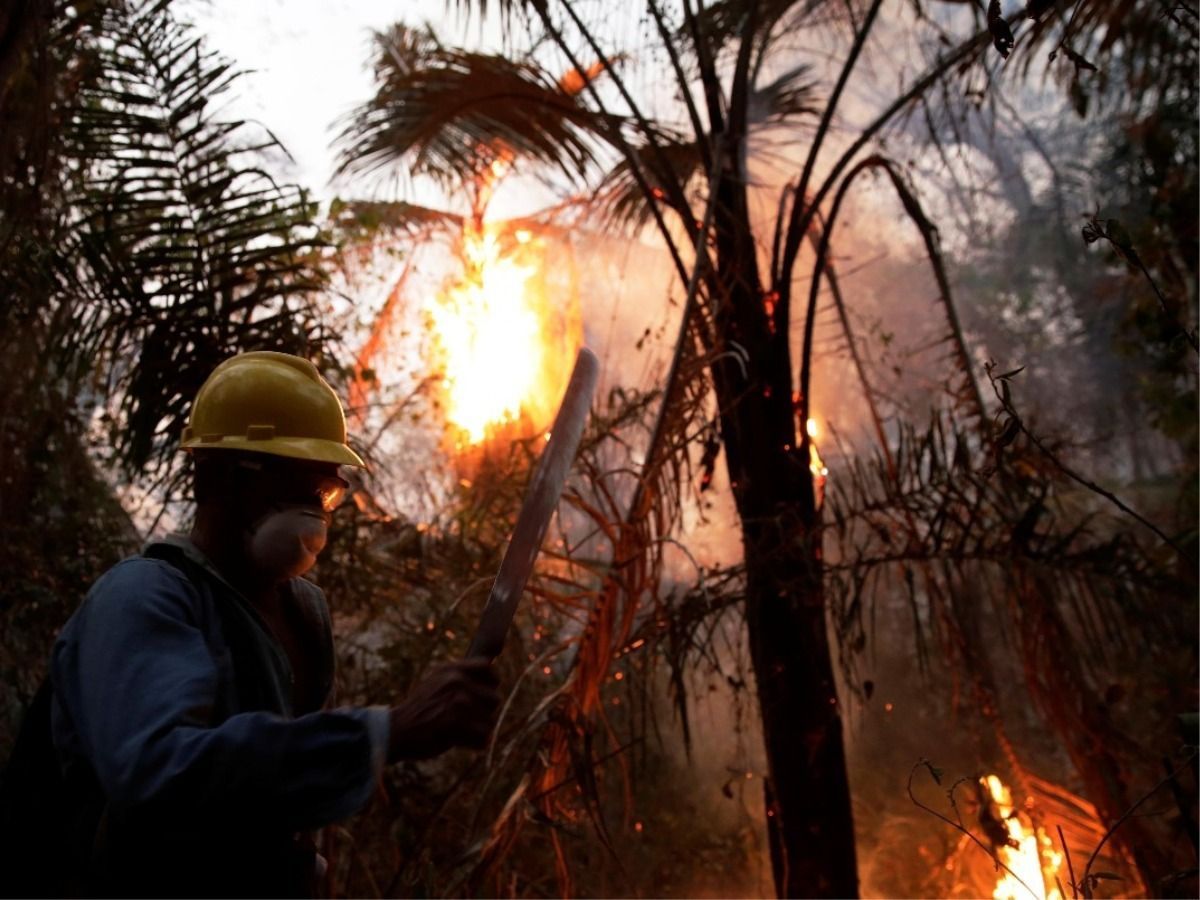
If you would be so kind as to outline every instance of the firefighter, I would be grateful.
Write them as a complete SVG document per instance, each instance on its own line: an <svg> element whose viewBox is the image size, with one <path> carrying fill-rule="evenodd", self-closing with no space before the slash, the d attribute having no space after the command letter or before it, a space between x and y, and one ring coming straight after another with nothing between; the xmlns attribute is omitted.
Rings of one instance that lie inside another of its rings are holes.
<svg viewBox="0 0 1200 900"><path fill-rule="evenodd" d="M331 514L348 490L338 467L364 465L347 443L344 413L334 392L308 360L286 354L254 351L218 365L196 396L182 445L194 462L196 515L190 535L171 535L116 565L97 581L58 638L51 655L51 734L70 797L94 797L71 817L84 839L79 858L85 892L125 896L311 896L323 869L310 832L362 809L387 763L435 756L455 746L482 747L491 731L499 701L496 676L486 660L462 661L437 668L395 707L330 708L335 667L330 613L321 590L303 577L324 547Z"/></svg>

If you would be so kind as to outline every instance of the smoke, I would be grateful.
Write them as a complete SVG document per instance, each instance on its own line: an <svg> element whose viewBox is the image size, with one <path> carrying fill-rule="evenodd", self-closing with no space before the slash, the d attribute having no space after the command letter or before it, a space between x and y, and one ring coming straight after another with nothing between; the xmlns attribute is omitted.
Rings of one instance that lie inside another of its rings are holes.
<svg viewBox="0 0 1200 900"><path fill-rule="evenodd" d="M1006 368L1027 365L1018 396L1028 419L1074 441L1088 465L1110 465L1116 479L1173 471L1180 453L1128 399L1135 374L1107 344L1122 325L1091 316L1090 265L1070 223L1097 205L1095 178L1084 173L1101 124L1070 120L1061 91L1003 86L997 107L969 112L957 121L915 113L887 137L886 151L901 164L951 260L952 285L979 380L984 360L994 356ZM927 757L953 777L970 773L979 761L1001 762L958 674L934 660L928 671L916 670L914 613L899 579L875 590L874 629L851 682L841 684L864 896L935 895L947 889L943 874L962 837L909 802L905 782L916 760ZM953 365L946 354L944 316L918 233L887 180L860 179L832 236L833 262L869 383L864 384L851 359L849 339L824 286L817 308L812 409L826 434L819 444L834 484L873 443L867 396L874 398L891 438L902 422L924 422L933 408L945 408ZM683 834L685 819L703 823L707 834L731 834L742 855L723 881L705 872L679 883L679 893L769 893L760 784L763 767L750 685L733 636L712 670L697 670L687 701L695 739L690 760L664 700L662 795L647 794L636 841ZM538 225L549 248L548 290L581 310L585 341L603 360L601 398L613 387L660 388L680 320L683 289L659 244L595 232L579 218ZM406 301L371 401L388 410L416 390L427 367L420 312L422 301L437 294L453 264L446 248L413 243L397 261L377 263L388 276L365 288L349 314L370 320L409 263ZM379 435L377 480L393 508L421 521L434 516L454 489L455 473L446 463L432 403L420 393L405 417L385 427L377 412L363 431ZM880 108L930 58L929 48L913 38L906 8L872 47L839 110L836 130L817 167L819 176ZM722 465L716 465L712 486L686 505L680 543L665 548L667 584L694 584L703 570L739 563L742 539ZM1062 752L1031 710L1013 655L1002 648L993 653L1005 719L1020 746L1048 778L1067 782L1071 772ZM809 132L764 135L750 163L758 235L770 235L782 187L802 166ZM813 251L803 248L792 321L793 364L797 359ZM821 85L834 82L841 47L828 56L806 54ZM1000 622L987 616L983 633L999 643ZM668 809L679 821L657 822L647 810ZM934 6L938 18L971 13ZM982 89L973 75L955 93ZM741 672L742 688L731 686L728 672ZM1035 232L1038 218L1058 225ZM917 617L929 615L922 597Z"/></svg>

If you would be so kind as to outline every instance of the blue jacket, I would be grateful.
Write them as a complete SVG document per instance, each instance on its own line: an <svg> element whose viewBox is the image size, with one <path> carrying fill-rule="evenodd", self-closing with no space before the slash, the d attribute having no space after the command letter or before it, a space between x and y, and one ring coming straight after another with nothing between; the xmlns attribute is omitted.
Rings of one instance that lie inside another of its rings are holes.
<svg viewBox="0 0 1200 900"><path fill-rule="evenodd" d="M352 815L367 802L379 777L388 745L387 708L321 710L331 695L334 673L331 622L322 592L312 583L297 578L288 583L293 615L303 622L322 690L311 709L292 709L292 674L287 656L255 609L185 537L171 537L114 566L97 581L56 642L51 659L53 739L68 782L81 771L95 777L106 803L93 848L93 885L98 892L129 895L297 895L310 876L314 856L298 844L300 833Z"/></svg>

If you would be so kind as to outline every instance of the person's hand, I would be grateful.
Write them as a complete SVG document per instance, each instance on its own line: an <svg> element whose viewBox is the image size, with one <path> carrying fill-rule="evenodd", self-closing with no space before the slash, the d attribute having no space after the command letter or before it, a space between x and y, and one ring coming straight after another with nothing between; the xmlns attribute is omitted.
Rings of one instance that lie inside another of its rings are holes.
<svg viewBox="0 0 1200 900"><path fill-rule="evenodd" d="M415 687L403 703L392 708L388 761L393 762L404 759L424 759L436 756L455 746L464 746L479 749L485 745L494 725L500 698L497 688L499 680L489 661L480 658L441 664Z"/></svg>

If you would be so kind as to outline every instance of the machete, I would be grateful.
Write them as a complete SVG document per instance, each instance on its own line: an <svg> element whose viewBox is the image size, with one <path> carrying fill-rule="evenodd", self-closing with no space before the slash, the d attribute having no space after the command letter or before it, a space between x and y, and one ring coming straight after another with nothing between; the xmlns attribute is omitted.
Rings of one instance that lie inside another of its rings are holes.
<svg viewBox="0 0 1200 900"><path fill-rule="evenodd" d="M597 357L585 347L579 353L562 402L552 426L548 443L537 463L511 538L467 654L468 658L495 659L501 652L517 606L531 572L577 451L598 379L599 365Z"/></svg>

